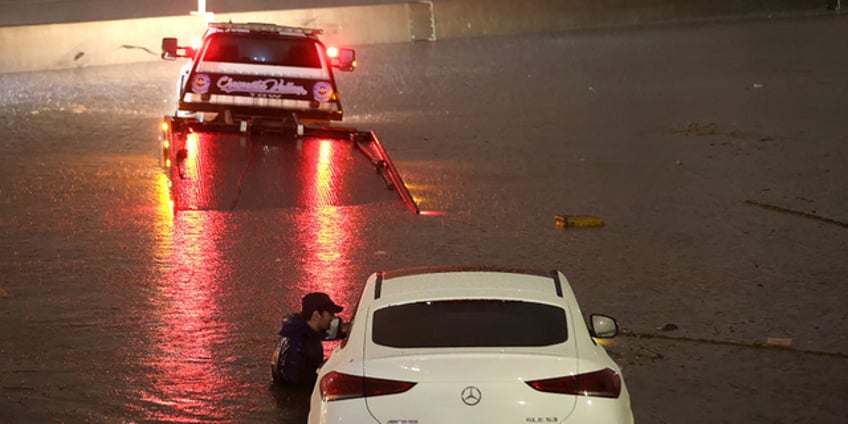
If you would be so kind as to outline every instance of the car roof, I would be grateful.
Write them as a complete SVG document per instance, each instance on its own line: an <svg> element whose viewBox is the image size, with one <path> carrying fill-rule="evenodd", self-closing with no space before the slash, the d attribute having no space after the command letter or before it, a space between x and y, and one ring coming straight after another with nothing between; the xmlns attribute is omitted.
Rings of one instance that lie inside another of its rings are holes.
<svg viewBox="0 0 848 424"><path fill-rule="evenodd" d="M368 300L374 303L390 303L428 299L471 298L496 298L529 300L561 303L563 296L563 284L567 284L558 271L545 272L521 267L484 265L459 265L457 266L442 266L407 268L375 273L373 289L373 298Z"/></svg>

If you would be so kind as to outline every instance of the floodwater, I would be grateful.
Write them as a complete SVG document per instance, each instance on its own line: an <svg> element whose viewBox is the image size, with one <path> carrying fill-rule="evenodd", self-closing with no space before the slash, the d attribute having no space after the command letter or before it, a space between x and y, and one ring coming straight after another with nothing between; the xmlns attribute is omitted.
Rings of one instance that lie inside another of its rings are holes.
<svg viewBox="0 0 848 424"><path fill-rule="evenodd" d="M509 264L565 271L585 311L611 314L630 333L607 347L624 368L637 421L654 423L777 422L845 423L848 364L848 307L846 303L848 192L848 150L844 124L848 61L838 48L848 35L845 17L640 28L359 47L357 72L338 76L348 126L376 130L424 214L414 215L368 168L354 179L368 185L351 197L321 184L320 163L344 171L350 152L312 140L299 151L273 142L219 145L204 182L227 176L174 214L166 179L159 166L158 121L172 110L179 63L168 62L0 76L0 350L0 422L303 422L302 399L270 388L269 353L282 315L296 309L303 293L321 289L352 310L366 277L375 271L416 265ZM607 222L603 228L558 230L554 215L596 215ZM763 347L771 339L790 346L779 349ZM766 210L747 201L784 208Z"/></svg>
<svg viewBox="0 0 848 424"><path fill-rule="evenodd" d="M355 142L346 138L338 139L307 137L296 140L276 134L230 134L208 131L198 131L174 137L170 151L184 151L186 157L178 159L173 171L174 190L170 193L176 212L187 210L213 210L222 211L292 208L320 209L329 206L347 206L397 201L399 194L388 185L369 158Z"/></svg>

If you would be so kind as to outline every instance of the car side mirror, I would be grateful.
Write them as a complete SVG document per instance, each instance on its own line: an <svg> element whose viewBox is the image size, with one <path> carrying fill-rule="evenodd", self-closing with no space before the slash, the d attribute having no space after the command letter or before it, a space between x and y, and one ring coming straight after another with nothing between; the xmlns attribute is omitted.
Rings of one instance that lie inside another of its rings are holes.
<svg viewBox="0 0 848 424"><path fill-rule="evenodd" d="M167 37L162 39L161 54L161 58L167 60L176 60L177 56L178 43L177 38Z"/></svg>
<svg viewBox="0 0 848 424"><path fill-rule="evenodd" d="M356 67L355 50L347 48L340 48L339 51L338 56L333 62L333 66L339 69L340 71L349 72L353 71Z"/></svg>
<svg viewBox="0 0 848 424"><path fill-rule="evenodd" d="M181 57L186 58L195 56L195 50L190 47L179 46L177 38L170 37L162 38L161 54L161 58L167 60L174 60Z"/></svg>
<svg viewBox="0 0 848 424"><path fill-rule="evenodd" d="M345 325L341 317L334 317L330 324L330 329L326 330L324 340L329 341L339 340L345 337L346 335L343 330Z"/></svg>
<svg viewBox="0 0 848 424"><path fill-rule="evenodd" d="M590 321L589 328L591 336L597 338L614 338L618 333L618 324L614 318L600 314L592 314L590 317Z"/></svg>

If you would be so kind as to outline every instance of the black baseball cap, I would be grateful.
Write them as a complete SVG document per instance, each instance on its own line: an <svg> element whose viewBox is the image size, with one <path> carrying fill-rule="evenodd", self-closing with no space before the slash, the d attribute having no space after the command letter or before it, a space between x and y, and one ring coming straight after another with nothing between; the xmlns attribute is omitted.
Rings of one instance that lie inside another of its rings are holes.
<svg viewBox="0 0 848 424"><path fill-rule="evenodd" d="M306 313L310 313L314 311L328 311L334 313L342 312L343 307L334 303L327 294L319 292L306 294L302 299L302 311Z"/></svg>

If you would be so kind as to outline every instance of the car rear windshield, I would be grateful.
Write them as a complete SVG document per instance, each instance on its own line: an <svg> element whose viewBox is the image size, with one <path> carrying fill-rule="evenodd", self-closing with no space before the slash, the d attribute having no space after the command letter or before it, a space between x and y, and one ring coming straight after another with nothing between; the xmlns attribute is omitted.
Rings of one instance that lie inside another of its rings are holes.
<svg viewBox="0 0 848 424"><path fill-rule="evenodd" d="M478 299L472 300L432 301L391 306L374 311L372 338L377 345L401 348L457 347L525 347L545 346L565 342L568 337L565 311L558 306L521 301Z"/></svg>
<svg viewBox="0 0 848 424"><path fill-rule="evenodd" d="M227 62L313 68L321 68L321 63L315 43L309 39L286 38L240 34L220 34L209 38L205 55L203 60L215 62Z"/></svg>

